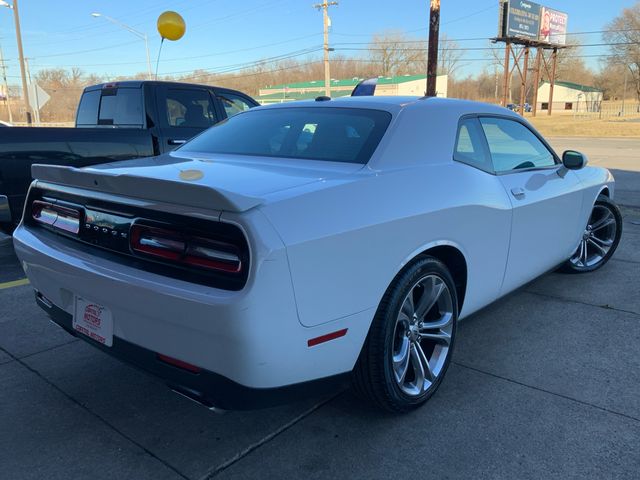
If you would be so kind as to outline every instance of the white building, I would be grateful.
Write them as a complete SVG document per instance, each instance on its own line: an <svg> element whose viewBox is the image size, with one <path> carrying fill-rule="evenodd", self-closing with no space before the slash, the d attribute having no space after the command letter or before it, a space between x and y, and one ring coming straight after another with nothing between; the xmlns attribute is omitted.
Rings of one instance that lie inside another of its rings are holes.
<svg viewBox="0 0 640 480"><path fill-rule="evenodd" d="M260 89L257 99L260 103L264 104L316 98L325 94L323 79L304 82L298 82L271 86ZM426 75L405 75L390 77L378 77L375 96L387 95L392 96L416 95L423 96L426 90ZM363 78L356 78L340 80L331 79L331 97L349 96L355 87ZM438 97L447 97L448 75L439 75L436 80L436 91Z"/></svg>
<svg viewBox="0 0 640 480"><path fill-rule="evenodd" d="M570 82L556 81L554 85L552 111L558 113L564 111L569 113L591 112L595 112L599 111L603 97L603 92L597 88ZM538 90L538 110L549 110L549 101L550 84L544 80Z"/></svg>

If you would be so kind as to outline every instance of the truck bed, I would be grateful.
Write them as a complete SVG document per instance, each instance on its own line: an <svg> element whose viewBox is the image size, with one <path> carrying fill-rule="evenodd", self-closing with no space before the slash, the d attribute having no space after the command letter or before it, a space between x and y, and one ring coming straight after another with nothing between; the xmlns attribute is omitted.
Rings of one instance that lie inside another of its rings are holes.
<svg viewBox="0 0 640 480"><path fill-rule="evenodd" d="M39 163L80 167L110 161L155 155L154 138L149 130L124 128L43 128L11 127L0 129L0 193L8 197L9 205L12 212L21 212L31 178L31 165Z"/></svg>

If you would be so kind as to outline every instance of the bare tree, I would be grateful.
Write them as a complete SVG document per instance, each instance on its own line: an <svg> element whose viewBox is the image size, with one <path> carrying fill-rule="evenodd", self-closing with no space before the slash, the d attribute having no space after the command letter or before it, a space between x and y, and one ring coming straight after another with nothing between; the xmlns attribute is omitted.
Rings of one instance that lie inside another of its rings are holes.
<svg viewBox="0 0 640 480"><path fill-rule="evenodd" d="M404 73L411 73L416 71L416 65L423 61L424 55L424 46L421 46L401 32L395 31L389 31L382 33L374 34L371 42L369 46L369 60L378 65L379 74L385 76L392 76Z"/></svg>
<svg viewBox="0 0 640 480"><path fill-rule="evenodd" d="M64 122L73 121L83 89L87 86L101 82L100 78L94 75L87 76L80 69L76 68L68 70L57 68L38 71L35 80L51 97L50 101L41 109L41 118L43 121Z"/></svg>
<svg viewBox="0 0 640 480"><path fill-rule="evenodd" d="M626 65L631 75L632 83L635 87L635 91L638 102L640 102L640 1L631 7L623 9L622 14L607 25L607 31L604 35L604 39L611 44L609 48L612 54L611 63L617 63Z"/></svg>
<svg viewBox="0 0 640 480"><path fill-rule="evenodd" d="M464 54L464 52L456 41L450 39L445 33L440 36L438 58L438 74L443 74L452 77L457 69L461 66L460 63Z"/></svg>

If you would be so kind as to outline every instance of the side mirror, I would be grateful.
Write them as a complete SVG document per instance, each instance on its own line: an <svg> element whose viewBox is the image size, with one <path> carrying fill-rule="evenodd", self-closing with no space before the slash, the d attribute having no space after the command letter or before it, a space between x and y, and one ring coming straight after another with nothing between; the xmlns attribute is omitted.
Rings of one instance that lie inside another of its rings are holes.
<svg viewBox="0 0 640 480"><path fill-rule="evenodd" d="M587 157L581 153L576 151L568 150L563 153L562 157L562 161L565 168L569 170L578 170L583 168L587 163Z"/></svg>

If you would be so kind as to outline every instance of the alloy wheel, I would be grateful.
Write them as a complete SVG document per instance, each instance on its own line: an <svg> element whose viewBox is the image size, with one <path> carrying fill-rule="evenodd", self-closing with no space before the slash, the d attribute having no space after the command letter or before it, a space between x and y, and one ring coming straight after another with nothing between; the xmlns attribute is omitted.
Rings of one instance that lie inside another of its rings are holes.
<svg viewBox="0 0 640 480"><path fill-rule="evenodd" d="M580 244L570 260L573 265L580 268L591 267L599 263L606 257L614 243L617 233L617 221L615 216L611 210L603 205L595 205L586 228L582 236Z"/></svg>
<svg viewBox="0 0 640 480"><path fill-rule="evenodd" d="M396 383L403 393L413 397L420 396L434 384L442 373L450 350L453 331L453 300L452 295L443 279L437 275L430 274L417 281L406 296L398 314L394 331L392 357L393 374Z"/></svg>

